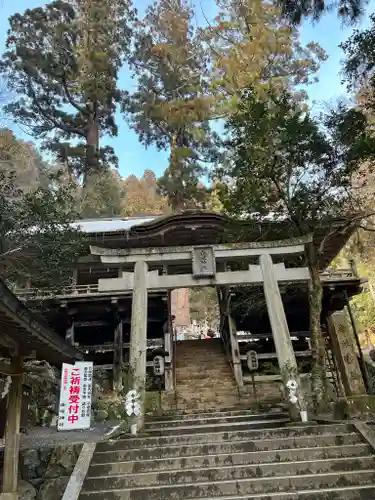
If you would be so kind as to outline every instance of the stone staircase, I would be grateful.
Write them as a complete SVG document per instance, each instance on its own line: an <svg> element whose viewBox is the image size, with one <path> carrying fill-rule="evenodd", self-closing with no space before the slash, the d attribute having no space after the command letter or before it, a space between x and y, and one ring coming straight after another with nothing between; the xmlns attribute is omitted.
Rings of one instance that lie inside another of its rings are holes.
<svg viewBox="0 0 375 500"><path fill-rule="evenodd" d="M279 409L264 413L234 409L225 411L206 413L179 413L163 418L149 417L143 435L121 439L117 441L98 443L80 495L79 500L232 500L236 499L263 500L373 500L375 496L375 458L373 450L352 424L323 425L288 425L288 416Z"/></svg>
<svg viewBox="0 0 375 500"><path fill-rule="evenodd" d="M224 353L221 339L212 339L210 340L195 340L178 342L176 348L176 409L186 411L203 411L236 406L245 401L240 398L231 367Z"/></svg>

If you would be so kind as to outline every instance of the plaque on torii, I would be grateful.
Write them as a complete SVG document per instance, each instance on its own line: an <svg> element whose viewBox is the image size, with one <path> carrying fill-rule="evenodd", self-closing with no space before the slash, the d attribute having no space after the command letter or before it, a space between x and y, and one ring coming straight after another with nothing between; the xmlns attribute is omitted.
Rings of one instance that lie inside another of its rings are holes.
<svg viewBox="0 0 375 500"><path fill-rule="evenodd" d="M196 247L192 249L192 265L193 277L196 278L215 277L216 273L216 263L214 249L210 246L205 247Z"/></svg>

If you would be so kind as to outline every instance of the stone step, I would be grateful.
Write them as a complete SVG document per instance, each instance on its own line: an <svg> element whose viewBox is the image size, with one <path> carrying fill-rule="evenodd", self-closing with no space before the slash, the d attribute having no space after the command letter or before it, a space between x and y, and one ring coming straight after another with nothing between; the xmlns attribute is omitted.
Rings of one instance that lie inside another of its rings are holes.
<svg viewBox="0 0 375 500"><path fill-rule="evenodd" d="M258 494L267 497L281 490L286 493L314 490L321 490L325 488L336 488L354 486L362 487L367 484L373 485L375 481L375 469L349 471L339 470L334 472L263 477L217 481L211 480L204 482L192 482L179 485L175 483L174 477L172 484L149 487L135 487L131 489L125 489L121 487L121 480L117 477L117 485L115 480L113 489L105 489L105 478L98 479L98 487L90 491L86 486L80 496L80 500L159 500L174 499L178 500L189 499L210 499L215 498L220 499L230 496L237 498L242 496Z"/></svg>
<svg viewBox="0 0 375 500"><path fill-rule="evenodd" d="M184 355L177 353L176 368L187 367L189 363L193 364L189 367L198 372L199 366L196 362L198 361L203 364L201 365L202 369L213 368L217 362L222 366L229 366L229 363L226 357L224 352L191 352Z"/></svg>
<svg viewBox="0 0 375 500"><path fill-rule="evenodd" d="M92 464L101 464L117 462L150 460L199 456L204 456L221 454L248 453L253 453L272 452L277 454L283 450L289 452L294 448L305 448L347 446L363 444L360 434L356 433L349 434L326 434L314 436L303 436L288 438L268 439L252 441L240 441L234 442L230 441L219 443L215 442L204 444L190 444L183 446L178 445L170 446L148 447L127 449L127 447L121 449L100 451L99 443L92 460Z"/></svg>
<svg viewBox="0 0 375 500"><path fill-rule="evenodd" d="M106 461L105 464L94 464L90 466L87 477L93 477L102 475L123 474L133 474L149 472L210 468L217 467L258 464L265 463L290 462L299 462L305 460L319 460L349 457L363 457L371 455L373 451L369 445L363 444L356 444L352 445L348 445L324 447L300 448L239 453L202 455L198 456L185 456L176 458L160 459L151 458L139 460L139 456L133 456L134 461L119 461L116 456L115 462Z"/></svg>
<svg viewBox="0 0 375 500"><path fill-rule="evenodd" d="M177 370L190 370L198 374L200 368L203 370L213 370L219 366L227 369L231 366L228 361L223 354L218 354L214 356L210 354L205 353L201 355L193 353L191 356L183 358L177 354L176 367Z"/></svg>
<svg viewBox="0 0 375 500"><path fill-rule="evenodd" d="M101 464L117 462L149 460L150 459L161 459L209 455L241 453L289 450L293 448L306 448L323 447L346 446L363 444L360 434L328 434L316 436L303 436L291 438L268 439L253 441L246 441L199 444L192 444L183 446L177 445L171 446L149 447L127 449L123 449L112 451L98 451L99 445L98 445L92 460L92 464Z"/></svg>
<svg viewBox="0 0 375 500"><path fill-rule="evenodd" d="M96 477L88 477L85 482L85 489L90 491L120 489L128 489L153 486L182 485L187 483L212 482L247 479L267 478L278 476L293 476L307 474L324 474L332 472L343 472L357 470L368 470L375 469L375 455L366 457L347 457L332 459L326 459L310 461L266 463L251 465L232 465L210 468L190 469L149 472L133 474L111 474L106 476L102 474Z"/></svg>
<svg viewBox="0 0 375 500"><path fill-rule="evenodd" d="M263 495L230 496L220 497L220 500L374 500L375 496L375 485L366 485L364 486L346 487L330 489L332 488L313 490L299 491L291 493L286 493L282 492ZM193 500L205 500L201 498L197 498ZM217 500L217 497L212 497L212 500Z"/></svg>
<svg viewBox="0 0 375 500"><path fill-rule="evenodd" d="M187 372L190 368L191 373L196 373L208 371L217 371L217 366L226 371L230 371L230 364L223 354L215 356L205 355L199 356L193 354L190 359L186 358L182 359L177 357L176 363L176 367L177 373Z"/></svg>
<svg viewBox="0 0 375 500"><path fill-rule="evenodd" d="M168 415L156 416L151 415L146 417L148 422L164 422L174 420L193 420L197 421L203 419L221 417L219 418L236 417L243 417L247 416L251 418L253 417L265 415L265 414L270 415L285 413L282 408L271 409L266 412L242 409L237 409L234 408L221 411L216 411L204 413L200 412L191 412L189 413L176 411Z"/></svg>
<svg viewBox="0 0 375 500"><path fill-rule="evenodd" d="M121 439L114 441L99 442L97 445L97 451L110 451L146 447L176 445L184 446L184 445L242 441L247 440L252 441L283 438L287 438L291 439L300 436L316 436L324 434L334 434L356 433L353 426L349 424L338 424L334 425L313 425L286 427L281 427L269 429L249 429L237 431L226 430L226 431L191 434L183 434L159 436L128 438Z"/></svg>
<svg viewBox="0 0 375 500"><path fill-rule="evenodd" d="M231 432L240 431L244 429L260 429L273 428L285 424L290 423L289 415L282 418L264 419L248 421L248 420L236 422L224 422L220 421L197 425L193 423L192 425L186 425L186 423L176 426L161 426L157 424L154 426L145 426L145 433L150 436L163 436L167 435L190 434L221 432L227 430Z"/></svg>
<svg viewBox="0 0 375 500"><path fill-rule="evenodd" d="M174 408L179 412L186 414L197 414L198 412L207 413L214 412L218 412L223 405L222 400L220 403L211 401L201 402L200 403L187 400L185 402L177 398L177 402L174 404ZM229 403L233 406L237 406L240 408L244 406L244 398L231 398L229 402L227 397L225 402ZM254 406L255 412L258 408L258 405L256 401L250 398L245 398L247 410L253 406ZM276 404L280 401L275 401L270 399L270 404Z"/></svg>
<svg viewBox="0 0 375 500"><path fill-rule="evenodd" d="M177 397L193 398L197 399L212 398L223 396L232 397L240 397L236 387L229 387L225 386L221 388L211 387L207 387L202 390L199 389L199 387L194 388L194 390L192 393L192 387L177 387Z"/></svg>
<svg viewBox="0 0 375 500"><path fill-rule="evenodd" d="M193 374L195 373L185 374L177 374L176 379L176 389L178 390L184 387L189 387L191 391L195 391L196 387L204 389L218 388L222 386L227 387L235 387L234 376L230 373L221 373L223 379L219 384L217 380L217 373L213 375L206 375L201 373Z"/></svg>
<svg viewBox="0 0 375 500"><path fill-rule="evenodd" d="M193 418L186 416L184 418L164 419L147 419L145 425L146 429L149 429L157 427L159 428L175 426L175 427L183 425L208 425L226 423L252 422L258 420L269 420L282 419L284 420L289 418L288 414L283 412L261 413L253 413L243 414L240 411L238 415L222 415L219 413L212 416L208 414Z"/></svg>

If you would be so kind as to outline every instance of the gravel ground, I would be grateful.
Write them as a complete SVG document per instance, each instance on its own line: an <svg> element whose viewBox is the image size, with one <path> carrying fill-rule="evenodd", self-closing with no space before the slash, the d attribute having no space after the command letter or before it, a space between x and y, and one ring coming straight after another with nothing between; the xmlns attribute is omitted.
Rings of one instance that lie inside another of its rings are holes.
<svg viewBox="0 0 375 500"><path fill-rule="evenodd" d="M57 431L56 428L47 428L39 427L29 428L27 434L22 433L20 439L20 448L29 448L52 447L65 443L92 442L97 442L103 440L106 434L112 430L119 422L106 422L104 423L95 423L90 429L74 431ZM0 440L0 449L3 445L2 440Z"/></svg>

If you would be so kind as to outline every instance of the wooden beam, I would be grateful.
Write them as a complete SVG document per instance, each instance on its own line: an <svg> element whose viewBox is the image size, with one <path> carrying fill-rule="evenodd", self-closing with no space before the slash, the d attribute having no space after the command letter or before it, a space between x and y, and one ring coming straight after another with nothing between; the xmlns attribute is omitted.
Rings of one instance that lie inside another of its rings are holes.
<svg viewBox="0 0 375 500"><path fill-rule="evenodd" d="M93 371L99 370L103 370L112 371L113 369L113 362L112 364L94 365L93 369L95 370ZM146 366L150 368L151 367L153 366L153 362L151 361L147 361ZM125 367L129 366L129 363L127 362L122 365ZM1 498L0 500L2 500Z"/></svg>
<svg viewBox="0 0 375 500"><path fill-rule="evenodd" d="M238 334L238 341L240 342L249 341L251 340L256 341L256 339L263 339L267 338L272 339L272 336L273 337L271 332L267 333L252 333L241 335L243 334ZM290 336L293 337L310 337L311 335L309 331L301 331L299 332L290 332Z"/></svg>
<svg viewBox="0 0 375 500"><path fill-rule="evenodd" d="M13 375L9 394L5 440L5 447L3 473L3 492L9 500L18 498L17 492L18 486L19 449L20 433L20 424L22 400L22 375ZM22 358L14 357L11 363L13 372L21 373L22 369Z"/></svg>
<svg viewBox="0 0 375 500"><path fill-rule="evenodd" d="M277 359L277 354L275 353L258 353L258 359L262 360L273 359ZM313 356L311 350L308 350L304 351L295 351L295 356L298 357L309 357ZM246 355L241 355L241 360L245 360L245 362L247 358Z"/></svg>
<svg viewBox="0 0 375 500"><path fill-rule="evenodd" d="M98 320L94 320L90 321L76 321L75 324L76 327L88 327L107 326L111 326L111 325L110 321Z"/></svg>
<svg viewBox="0 0 375 500"><path fill-rule="evenodd" d="M10 376L22 375L24 372L22 368L16 367L11 363L7 363L3 361L0 361L0 374Z"/></svg>
<svg viewBox="0 0 375 500"><path fill-rule="evenodd" d="M114 347L114 343L113 342L109 342L107 343L96 345L85 345L79 346L81 350L86 351L96 351L109 352L113 351ZM149 339L147 342L147 349L153 349L164 345L164 343L162 339ZM127 350L130 346L130 342L124 342L123 344L123 348Z"/></svg>

